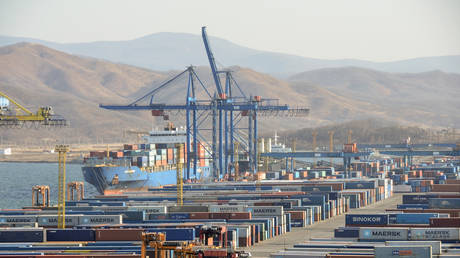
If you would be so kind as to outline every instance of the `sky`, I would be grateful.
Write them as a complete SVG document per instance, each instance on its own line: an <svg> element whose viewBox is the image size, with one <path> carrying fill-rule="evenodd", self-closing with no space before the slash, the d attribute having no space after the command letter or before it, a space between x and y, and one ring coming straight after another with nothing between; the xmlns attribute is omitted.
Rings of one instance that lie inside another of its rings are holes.
<svg viewBox="0 0 460 258"><path fill-rule="evenodd" d="M323 59L339 59L350 58L381 62L428 56L460 55L460 1L454 0L333 0L229 0L225 1L213 0L122 0L0 0L0 35L26 37L64 43L77 42L128 40L159 32L179 32L199 34L202 26L207 26L209 35L226 39L240 45L255 49L278 52Z"/></svg>

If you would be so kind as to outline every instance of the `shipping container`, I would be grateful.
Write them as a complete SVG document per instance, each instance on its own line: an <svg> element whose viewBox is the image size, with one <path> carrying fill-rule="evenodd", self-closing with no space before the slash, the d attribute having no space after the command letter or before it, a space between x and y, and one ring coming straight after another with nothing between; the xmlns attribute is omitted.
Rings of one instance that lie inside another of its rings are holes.
<svg viewBox="0 0 460 258"><path fill-rule="evenodd" d="M147 232L160 232L165 233L166 237L166 241L193 241L195 237L195 229L193 228L148 228L144 230Z"/></svg>
<svg viewBox="0 0 460 258"><path fill-rule="evenodd" d="M375 249L375 257L377 258L400 257L409 257L426 258L430 258L432 257L432 253L431 246L412 246L408 245L406 246L376 246Z"/></svg>
<svg viewBox="0 0 460 258"><path fill-rule="evenodd" d="M435 255L440 255L441 253L441 241L386 241L385 244L387 246L431 246L432 248L432 254Z"/></svg>
<svg viewBox="0 0 460 258"><path fill-rule="evenodd" d="M142 229L96 229L95 232L95 240L98 241L140 241L141 239L141 235L144 230Z"/></svg>
<svg viewBox="0 0 460 258"><path fill-rule="evenodd" d="M20 229L11 228L7 229L0 229L0 242L45 242L46 240L46 236L43 229Z"/></svg>
<svg viewBox="0 0 460 258"><path fill-rule="evenodd" d="M345 220L345 224L348 226L357 225L387 225L388 223L388 214L346 214Z"/></svg>
<svg viewBox="0 0 460 258"><path fill-rule="evenodd" d="M58 225L58 216L56 215L38 215L37 220L38 226L45 227L57 227ZM66 227L70 227L79 225L79 219L84 215L70 215L66 214L65 219L65 225Z"/></svg>
<svg viewBox="0 0 460 258"><path fill-rule="evenodd" d="M86 215L79 217L79 224L89 225L94 224L92 225L105 224L122 224L123 222L122 215Z"/></svg>
<svg viewBox="0 0 460 258"><path fill-rule="evenodd" d="M431 198L428 200L428 204L430 209L460 209L460 198Z"/></svg>
<svg viewBox="0 0 460 258"><path fill-rule="evenodd" d="M439 240L458 241L460 240L459 235L460 237L460 228L411 228L410 231L410 240Z"/></svg>
<svg viewBox="0 0 460 258"><path fill-rule="evenodd" d="M365 228L361 227L359 233L359 240L374 241L378 241L387 240L385 241L394 240L408 240L408 236L409 230L408 228Z"/></svg>
<svg viewBox="0 0 460 258"><path fill-rule="evenodd" d="M91 229L47 229L46 232L46 237L47 241L95 241L95 231Z"/></svg>

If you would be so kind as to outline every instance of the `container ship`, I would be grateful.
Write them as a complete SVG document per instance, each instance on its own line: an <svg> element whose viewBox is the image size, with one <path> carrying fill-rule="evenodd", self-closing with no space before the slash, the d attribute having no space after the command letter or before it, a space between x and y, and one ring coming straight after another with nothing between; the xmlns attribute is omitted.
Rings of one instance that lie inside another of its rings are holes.
<svg viewBox="0 0 460 258"><path fill-rule="evenodd" d="M164 130L155 130L150 132L149 135L143 136L144 143L140 144L124 144L123 149L116 151L91 151L89 157L85 158L82 170L85 180L96 187L101 194L105 194L116 193L126 191L134 191L145 190L149 188L173 184L177 184L177 163L186 163L187 156L185 151L180 155L181 159L177 160L178 154L177 146L182 143L185 147L186 137L186 129L176 128L170 123ZM209 164L209 160L206 156L204 148L202 144L198 144L198 154L197 171L196 175L190 173L190 180L201 180L207 178L211 173ZM183 175L187 172L184 168Z"/></svg>

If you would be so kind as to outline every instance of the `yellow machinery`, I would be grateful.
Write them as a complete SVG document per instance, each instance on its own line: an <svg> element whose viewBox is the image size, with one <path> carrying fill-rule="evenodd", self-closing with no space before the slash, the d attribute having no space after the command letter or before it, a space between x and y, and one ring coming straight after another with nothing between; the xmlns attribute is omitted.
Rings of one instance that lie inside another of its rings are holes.
<svg viewBox="0 0 460 258"><path fill-rule="evenodd" d="M312 151L316 151L317 145L317 133L318 135L317 131L313 131L312 134ZM313 166L315 169L316 165L316 159L314 156L313 161Z"/></svg>
<svg viewBox="0 0 460 258"><path fill-rule="evenodd" d="M59 167L58 180L58 228L65 228L65 215L66 187L66 183L65 185L66 177L66 169L65 165L66 161L66 154L69 150L69 146L67 145L58 145L55 147L55 151L58 152L58 163Z"/></svg>
<svg viewBox="0 0 460 258"><path fill-rule="evenodd" d="M238 151L239 143L240 142L236 141L234 143L234 173L235 181L238 181L239 179L239 160Z"/></svg>
<svg viewBox="0 0 460 258"><path fill-rule="evenodd" d="M177 185L177 205L179 206L183 206L183 184L182 167L184 160L185 160L183 154L184 148L183 144L178 144L177 147L176 163Z"/></svg>
<svg viewBox="0 0 460 258"><path fill-rule="evenodd" d="M350 144L352 143L352 130L350 130L352 129L348 130L348 136L347 143Z"/></svg>
<svg viewBox="0 0 460 258"><path fill-rule="evenodd" d="M296 139L293 139L292 142L292 152L296 152ZM292 158L292 166L295 171L295 169L296 165L295 160L296 159Z"/></svg>
<svg viewBox="0 0 460 258"><path fill-rule="evenodd" d="M141 236L142 245L141 248L141 257L143 258L147 257L147 248L153 248L154 255L148 258L164 258L169 257L169 252L171 251L175 252L173 257L182 258L191 258L198 257L193 250L194 244L185 242L178 242L166 241L166 235L163 233L156 233L158 232L151 233L147 233L143 232Z"/></svg>
<svg viewBox="0 0 460 258"><path fill-rule="evenodd" d="M334 131L330 131L328 132L329 136L329 152L333 152L334 151L333 146L334 148L333 139L334 135ZM333 159L331 157L330 159L331 167L333 163Z"/></svg>
<svg viewBox="0 0 460 258"><path fill-rule="evenodd" d="M22 127L25 123L32 124L38 127L39 126L66 126L67 122L65 119L54 114L52 107L49 106L45 107L40 107L36 113L30 111L15 101L4 93L0 91L0 100L2 100L0 104L0 126L13 127ZM13 109L11 104L14 104L17 108Z"/></svg>

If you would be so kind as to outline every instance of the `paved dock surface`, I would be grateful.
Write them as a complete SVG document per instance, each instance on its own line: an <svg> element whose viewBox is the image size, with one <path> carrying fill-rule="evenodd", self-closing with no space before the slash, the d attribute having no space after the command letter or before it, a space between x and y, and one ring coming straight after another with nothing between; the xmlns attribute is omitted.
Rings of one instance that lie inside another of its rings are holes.
<svg viewBox="0 0 460 258"><path fill-rule="evenodd" d="M287 233L259 243L250 247L241 249L252 253L252 257L268 257L273 253L284 250L286 248L292 248L294 244L298 244L309 240L312 238L333 238L334 234L334 229L341 226L345 226L345 215L343 214L304 228L293 228L292 232ZM395 194L390 198L359 209L353 209L346 214L358 214L369 213L373 214L384 213L386 209L395 208L397 204L402 204L402 194Z"/></svg>

